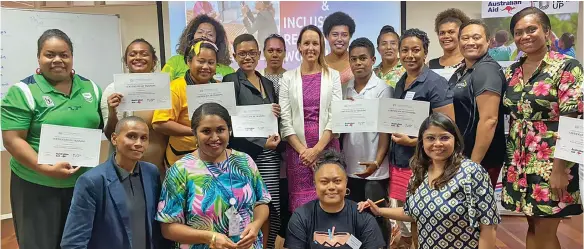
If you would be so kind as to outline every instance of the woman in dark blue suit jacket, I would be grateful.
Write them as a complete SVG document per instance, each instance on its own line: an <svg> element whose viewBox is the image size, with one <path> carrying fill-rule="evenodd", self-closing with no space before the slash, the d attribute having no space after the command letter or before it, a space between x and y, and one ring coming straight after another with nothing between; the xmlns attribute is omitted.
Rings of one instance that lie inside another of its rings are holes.
<svg viewBox="0 0 584 249"><path fill-rule="evenodd" d="M85 173L78 180L75 186L72 202L63 234L61 245L62 249L100 249L104 248L113 249L155 249L162 248L162 239L159 223L154 218L161 187L158 169L155 165L140 160L148 145L148 138L149 132L148 125L140 118L132 116L120 120L111 139L116 151L108 160Z"/></svg>

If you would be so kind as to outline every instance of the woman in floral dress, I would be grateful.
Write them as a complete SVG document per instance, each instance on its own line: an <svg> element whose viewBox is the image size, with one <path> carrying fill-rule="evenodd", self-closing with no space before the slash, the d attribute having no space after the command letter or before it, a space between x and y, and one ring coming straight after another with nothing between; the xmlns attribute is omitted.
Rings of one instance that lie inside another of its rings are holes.
<svg viewBox="0 0 584 249"><path fill-rule="evenodd" d="M522 10L512 17L510 25L517 47L526 54L517 62L509 67L506 72L508 86L503 100L505 106L511 117L511 126L507 147L507 157L503 173L503 193L502 204L506 209L524 213L527 218L529 225L526 241L527 249L537 248L560 249L556 233L561 218L582 213L578 184L577 166L573 163L553 158L560 116L576 117L582 113L582 92L581 87L583 79L581 64L575 59L549 50L546 42L551 30L550 20L545 13L538 9L530 7Z"/></svg>

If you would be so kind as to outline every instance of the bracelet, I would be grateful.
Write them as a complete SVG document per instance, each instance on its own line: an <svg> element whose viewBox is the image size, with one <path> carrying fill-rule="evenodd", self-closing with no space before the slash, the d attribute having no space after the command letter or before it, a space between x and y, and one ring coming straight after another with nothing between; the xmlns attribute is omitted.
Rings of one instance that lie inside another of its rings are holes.
<svg viewBox="0 0 584 249"><path fill-rule="evenodd" d="M214 231L211 239L210 246L211 248L215 248L214 247L216 240L216 234Z"/></svg>

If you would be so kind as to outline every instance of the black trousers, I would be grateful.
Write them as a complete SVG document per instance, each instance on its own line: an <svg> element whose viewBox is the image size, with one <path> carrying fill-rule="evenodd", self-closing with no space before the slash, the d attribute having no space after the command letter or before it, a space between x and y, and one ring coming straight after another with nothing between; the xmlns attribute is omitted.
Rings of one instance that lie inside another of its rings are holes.
<svg viewBox="0 0 584 249"><path fill-rule="evenodd" d="M388 187L389 181L388 179L378 180L370 180L348 177L348 181L347 188L351 190L347 198L357 202L365 201L370 198L374 202L381 199L385 200L377 205L383 207L388 207L389 202L388 195ZM380 217L375 217L376 220L379 226L387 246L389 244L390 234L390 224L386 218Z"/></svg>
<svg viewBox="0 0 584 249"><path fill-rule="evenodd" d="M286 178L281 178L279 183L280 185L279 192L280 190L280 219L281 223L279 232L278 233L279 236L285 239L286 237L287 229L289 220L292 214L288 209L289 202L288 187L288 179Z"/></svg>
<svg viewBox="0 0 584 249"><path fill-rule="evenodd" d="M20 249L60 249L61 238L73 195L73 188L56 188L48 187L29 182L22 179L13 173L11 173L11 179L10 188L12 213L14 226L18 243Z"/></svg>

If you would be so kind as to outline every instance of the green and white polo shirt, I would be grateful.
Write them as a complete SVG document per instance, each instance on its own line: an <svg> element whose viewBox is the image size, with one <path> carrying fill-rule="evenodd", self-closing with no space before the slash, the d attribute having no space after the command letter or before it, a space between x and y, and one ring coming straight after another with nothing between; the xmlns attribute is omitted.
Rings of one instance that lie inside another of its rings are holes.
<svg viewBox="0 0 584 249"><path fill-rule="evenodd" d="M3 131L10 130L29 130L26 140L33 149L38 152L42 124L50 124L76 127L97 129L102 127L100 110L101 90L95 83L78 75L74 75L70 97L58 91L41 75L36 74L28 77L20 82L13 85L2 100L1 107L1 127ZM18 176L26 181L45 186L59 188L67 188L74 187L77 178L89 168L83 168L67 179L56 179L37 172L19 163L15 158L11 158L10 163L11 170Z"/></svg>

